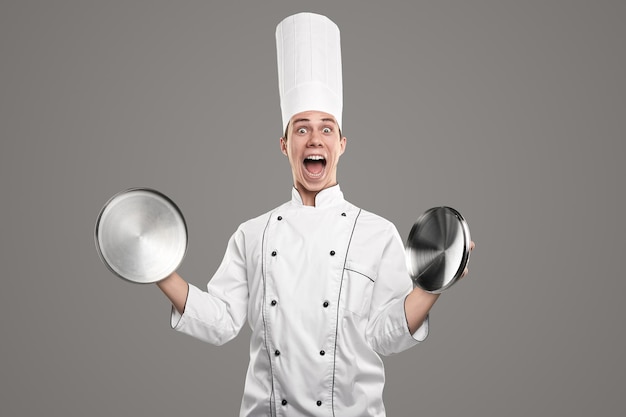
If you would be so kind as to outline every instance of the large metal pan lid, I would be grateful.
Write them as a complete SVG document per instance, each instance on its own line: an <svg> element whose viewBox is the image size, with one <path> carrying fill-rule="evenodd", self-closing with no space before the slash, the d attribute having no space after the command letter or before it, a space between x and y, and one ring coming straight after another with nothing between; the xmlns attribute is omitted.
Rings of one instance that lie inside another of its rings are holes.
<svg viewBox="0 0 626 417"><path fill-rule="evenodd" d="M95 241L97 250L103 263L117 276L136 283L152 283L164 279L177 269L185 256L188 242L186 223L181 212L174 202L158 191L146 188L133 188L117 194L106 203L99 214L95 227Z"/></svg>
<svg viewBox="0 0 626 417"><path fill-rule="evenodd" d="M442 206L429 209L418 219L411 229L406 245L406 260L408 270L415 284L426 291L433 293L440 293L454 284L462 275L469 261L471 241L468 224L458 211L449 207Z"/></svg>

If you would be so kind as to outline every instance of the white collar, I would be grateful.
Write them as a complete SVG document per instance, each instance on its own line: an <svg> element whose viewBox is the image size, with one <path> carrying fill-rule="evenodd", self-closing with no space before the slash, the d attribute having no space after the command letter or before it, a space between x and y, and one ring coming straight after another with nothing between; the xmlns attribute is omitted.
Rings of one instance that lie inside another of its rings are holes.
<svg viewBox="0 0 626 417"><path fill-rule="evenodd" d="M344 200L343 194L338 184L322 190L316 194L315 199L315 208L323 208L328 207L342 203ZM304 206L300 195L298 191L295 187L292 187L292 196L291 203L300 206Z"/></svg>

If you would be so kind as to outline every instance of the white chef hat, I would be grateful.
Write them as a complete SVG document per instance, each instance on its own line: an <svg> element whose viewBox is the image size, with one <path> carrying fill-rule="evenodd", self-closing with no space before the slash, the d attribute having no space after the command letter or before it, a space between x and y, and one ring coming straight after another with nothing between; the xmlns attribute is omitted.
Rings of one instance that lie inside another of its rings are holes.
<svg viewBox="0 0 626 417"><path fill-rule="evenodd" d="M325 112L334 116L341 128L343 102L340 34L338 26L325 16L312 13L299 13L288 17L277 25L276 34L279 91L284 132L291 117L300 112L312 110Z"/></svg>

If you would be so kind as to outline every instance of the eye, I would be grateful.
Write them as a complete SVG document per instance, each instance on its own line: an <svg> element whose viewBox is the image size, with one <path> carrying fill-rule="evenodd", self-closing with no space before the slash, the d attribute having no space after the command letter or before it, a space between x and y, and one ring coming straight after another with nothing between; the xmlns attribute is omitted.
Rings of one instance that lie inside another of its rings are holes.
<svg viewBox="0 0 626 417"><path fill-rule="evenodd" d="M301 127L297 129L297 131L299 134L303 134L307 133L307 129L305 127Z"/></svg>
<svg viewBox="0 0 626 417"><path fill-rule="evenodd" d="M323 131L323 133L327 134L332 133L332 129L329 127L324 127L322 131Z"/></svg>

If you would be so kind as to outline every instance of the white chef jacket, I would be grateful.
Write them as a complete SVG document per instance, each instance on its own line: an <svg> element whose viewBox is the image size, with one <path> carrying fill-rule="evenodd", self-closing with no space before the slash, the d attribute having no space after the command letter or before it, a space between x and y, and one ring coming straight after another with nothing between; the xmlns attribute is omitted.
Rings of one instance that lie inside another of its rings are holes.
<svg viewBox="0 0 626 417"><path fill-rule="evenodd" d="M218 346L234 338L247 320L251 328L250 359L239 416L329 416L344 417L385 416L382 398L384 382L383 363L379 355L390 355L404 350L425 339L428 333L428 318L412 336L409 332L403 302L413 286L406 268L403 244L395 226L383 218L358 208L344 200L341 188L337 185L317 193L315 206L305 206L295 187L290 201L263 215L242 224L230 239L223 261L203 292L191 284L183 315L172 309L171 325L177 330Z"/></svg>

